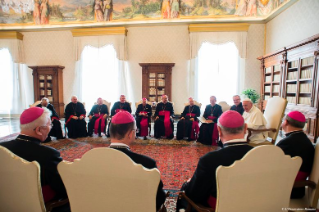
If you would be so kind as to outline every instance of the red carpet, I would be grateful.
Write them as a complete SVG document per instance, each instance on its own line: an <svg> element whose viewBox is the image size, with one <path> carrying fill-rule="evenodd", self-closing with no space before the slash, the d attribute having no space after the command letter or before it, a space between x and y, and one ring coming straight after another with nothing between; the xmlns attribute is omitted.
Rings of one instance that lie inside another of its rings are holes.
<svg viewBox="0 0 319 212"><path fill-rule="evenodd" d="M167 200L166 204L168 211L174 211L176 199L176 193L180 188L184 181L185 181L191 177L196 169L199 158L205 154L216 149L216 147L206 146L193 142L170 140L159 140L153 139L145 141L138 139L131 146L131 150L140 154L146 155L156 160L161 176L164 185L164 189L172 192L172 197ZM50 146L59 150L63 159L69 161L80 158L88 151L94 148L104 147L108 147L110 143L108 138L91 138L87 137L74 140L72 139L66 139L54 141L44 144L45 145ZM0 142L13 139L17 136L16 134L0 138Z"/></svg>

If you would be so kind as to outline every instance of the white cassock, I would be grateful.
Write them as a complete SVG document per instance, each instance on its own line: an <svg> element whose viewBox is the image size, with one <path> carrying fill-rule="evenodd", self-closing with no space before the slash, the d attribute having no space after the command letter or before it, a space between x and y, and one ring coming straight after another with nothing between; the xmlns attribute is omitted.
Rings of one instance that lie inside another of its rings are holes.
<svg viewBox="0 0 319 212"><path fill-rule="evenodd" d="M263 115L263 114L257 107L253 106L249 112L246 112L246 110L243 114L243 117L248 128L259 129L264 129L266 126L267 122ZM266 132L252 132L252 134L249 139L250 139L250 142L253 143L257 144L265 141L268 135L268 133Z"/></svg>

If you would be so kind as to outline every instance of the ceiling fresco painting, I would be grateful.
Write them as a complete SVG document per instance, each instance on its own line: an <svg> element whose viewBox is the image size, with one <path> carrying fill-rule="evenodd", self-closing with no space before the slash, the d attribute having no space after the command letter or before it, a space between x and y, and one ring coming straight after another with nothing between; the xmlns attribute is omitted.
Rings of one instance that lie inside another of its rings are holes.
<svg viewBox="0 0 319 212"><path fill-rule="evenodd" d="M225 18L230 19L250 20L266 18L277 9L292 0L0 0L0 27L5 29L6 26L34 26L34 28L41 27L41 25L57 25L88 24L93 24L99 22L104 22L106 26L110 22L118 22L158 20L162 22L181 19L202 19L217 18L221 19Z"/></svg>

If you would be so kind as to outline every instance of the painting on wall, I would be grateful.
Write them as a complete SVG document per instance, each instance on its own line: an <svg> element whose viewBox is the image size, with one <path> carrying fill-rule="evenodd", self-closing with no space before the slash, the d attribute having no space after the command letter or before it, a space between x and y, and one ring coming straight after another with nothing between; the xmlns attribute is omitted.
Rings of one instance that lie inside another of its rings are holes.
<svg viewBox="0 0 319 212"><path fill-rule="evenodd" d="M169 19L213 18L211 17L226 18L232 18L236 21L236 18L247 18L247 20L252 20L257 17L266 17L279 7L292 0L23 0L0 0L0 26L25 25L48 25L61 24L88 23L86 24L100 22L122 21L133 20L159 20L164 21Z"/></svg>

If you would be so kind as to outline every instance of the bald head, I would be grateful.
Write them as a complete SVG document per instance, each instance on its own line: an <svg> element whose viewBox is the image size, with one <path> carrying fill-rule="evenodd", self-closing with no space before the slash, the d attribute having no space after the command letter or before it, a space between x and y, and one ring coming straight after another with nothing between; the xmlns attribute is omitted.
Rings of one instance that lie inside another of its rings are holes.
<svg viewBox="0 0 319 212"><path fill-rule="evenodd" d="M194 100L191 96L189 99L189 105L193 106L194 104Z"/></svg>
<svg viewBox="0 0 319 212"><path fill-rule="evenodd" d="M162 101L163 103L167 103L168 101L168 96L166 95L162 95Z"/></svg>
<svg viewBox="0 0 319 212"><path fill-rule="evenodd" d="M71 102L76 104L78 101L77 96L72 96L71 98Z"/></svg>

